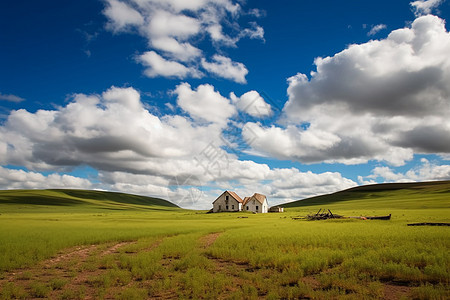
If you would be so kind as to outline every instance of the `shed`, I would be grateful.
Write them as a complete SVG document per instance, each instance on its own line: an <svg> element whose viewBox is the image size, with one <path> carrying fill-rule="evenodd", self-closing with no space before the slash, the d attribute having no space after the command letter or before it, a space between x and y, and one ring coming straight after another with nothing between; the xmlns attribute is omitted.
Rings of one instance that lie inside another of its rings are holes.
<svg viewBox="0 0 450 300"><path fill-rule="evenodd" d="M274 207L270 207L268 211L270 213L280 212L284 212L284 208L280 206L272 206Z"/></svg>

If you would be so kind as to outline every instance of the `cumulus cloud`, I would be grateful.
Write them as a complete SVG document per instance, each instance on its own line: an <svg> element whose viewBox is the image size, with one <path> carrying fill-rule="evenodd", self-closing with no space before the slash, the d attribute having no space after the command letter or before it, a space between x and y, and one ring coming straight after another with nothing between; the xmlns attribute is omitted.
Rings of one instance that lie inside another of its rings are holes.
<svg viewBox="0 0 450 300"><path fill-rule="evenodd" d="M432 13L432 11L438 7L441 3L445 1L446 0L418 0L410 3L416 16L420 16Z"/></svg>
<svg viewBox="0 0 450 300"><path fill-rule="evenodd" d="M203 74L195 68L191 67L187 67L180 63L175 61L167 60L153 51L147 51L137 57L137 61L141 63L148 68L144 72L146 76L151 77L151 78L160 76L167 77L173 77L182 79L188 77L193 77L198 78L203 76Z"/></svg>
<svg viewBox="0 0 450 300"><path fill-rule="evenodd" d="M356 184L352 181L343 177L338 173L315 174L294 169L271 169L268 165L240 159L234 154L228 153L224 148L223 132L225 124L238 112L231 100L221 95L211 85L200 85L195 89L185 83L179 85L174 92L177 97L177 105L188 113L190 117L175 115L158 116L151 114L141 101L139 92L131 87L125 88L112 87L101 94L88 95L80 94L74 95L70 103L52 110L39 110L31 113L23 109L12 111L0 129L0 186L7 188L77 188L90 189L94 188L140 194L164 198L187 208L207 209L223 188L238 190L243 196L252 194L257 191L265 193L274 204L324 193L333 192ZM89 166L98 172L98 177L80 178L64 174L79 166ZM12 165L21 166L31 171L18 170L5 167ZM47 171L58 172L44 175Z"/></svg>
<svg viewBox="0 0 450 300"><path fill-rule="evenodd" d="M125 31L130 29L136 26L140 26L144 24L144 17L136 10L126 3L116 0L107 0L106 3L107 3L106 7L103 12L108 19L107 28L115 32Z"/></svg>
<svg viewBox="0 0 450 300"><path fill-rule="evenodd" d="M148 28L147 28L149 36L154 37L171 37L178 38L182 40L188 39L190 37L199 33L201 27L198 19L190 17L185 15L179 14L174 14L164 10L156 10L149 21Z"/></svg>
<svg viewBox="0 0 450 300"><path fill-rule="evenodd" d="M100 170L125 170L136 173L155 172L161 171L155 167L161 159L190 157L199 152L211 142L220 142L220 131L216 124L198 126L180 115L157 117L144 108L138 92L132 88L119 88L113 87L100 95L76 95L71 103L56 110L41 110L31 113L23 109L11 112L4 126L0 127L0 141L1 163L21 165L33 170L43 170L76 166L84 163Z"/></svg>
<svg viewBox="0 0 450 300"><path fill-rule="evenodd" d="M212 58L213 62L209 62L202 58L202 67L209 72L223 78L229 79L239 83L246 83L245 77L248 73L248 71L244 64L237 62L232 61L230 58L220 55L214 55Z"/></svg>
<svg viewBox="0 0 450 300"><path fill-rule="evenodd" d="M309 76L300 73L290 78L288 91L289 99L284 108L284 127L264 127L256 123L248 123L242 132L247 141L252 137L251 145L255 150L284 159L292 159L307 163L320 162L363 163L369 160L383 160L395 165L400 165L412 158L414 153L449 153L450 115L450 76L450 36L445 27L444 21L435 16L427 15L416 19L410 27L392 31L386 39L369 41L363 44L350 45L347 49L331 57L317 58L314 63L318 69Z"/></svg>
<svg viewBox="0 0 450 300"><path fill-rule="evenodd" d="M403 173L401 172L396 172L392 168L384 166L374 168L369 176L361 176L358 178L360 182L365 184L370 183L376 183L377 181L388 182L412 182L433 181L450 180L450 165L435 164L424 158L421 158L421 163L417 166Z"/></svg>
<svg viewBox="0 0 450 300"><path fill-rule="evenodd" d="M239 97L237 97L233 92L230 96L232 100L235 104L238 109L254 117L266 117L272 115L272 111L271 107L261 96L257 91L252 90L246 93Z"/></svg>
<svg viewBox="0 0 450 300"><path fill-rule="evenodd" d="M24 101L25 99L15 95L9 94L4 94L0 93L0 100L2 100L12 102L18 103Z"/></svg>
<svg viewBox="0 0 450 300"><path fill-rule="evenodd" d="M242 27L238 21L240 16L245 14L239 4L231 0L199 0L195 1L161 0L146 1L142 0L106 0L106 6L103 12L108 21L106 28L114 33L125 32L132 32L138 34L147 40L149 46L152 50L140 55L139 62L150 68L146 69L145 74L150 77L158 76L183 78L200 76L202 67L216 76L245 83L245 77L248 71L242 63L233 62L229 57L215 55L211 64L205 61L207 53L198 48L207 36L216 48L227 47L235 47L242 38L259 39L264 40L264 30L255 22L248 22L248 26ZM166 66L170 71L165 72Z"/></svg>
<svg viewBox="0 0 450 300"><path fill-rule="evenodd" d="M177 94L177 104L194 119L200 121L204 121L218 124L224 127L227 123L229 118L233 116L236 112L235 107L231 104L229 99L223 97L220 93L215 91L213 86L207 84L198 86L197 90L192 90L190 84L184 83L178 86L175 90L175 94Z"/></svg>
<svg viewBox="0 0 450 300"><path fill-rule="evenodd" d="M0 166L0 188L5 189L35 189L58 188L90 189L93 186L89 180L64 174L53 173L48 175L44 175L40 173L21 170L19 169L13 169L5 168Z"/></svg>
<svg viewBox="0 0 450 300"><path fill-rule="evenodd" d="M167 53L171 56L183 62L187 61L191 61L201 56L202 53L200 49L194 47L190 44L185 42L181 43L175 39L170 37L163 37L159 38L152 39L152 44L155 49L161 50Z"/></svg>

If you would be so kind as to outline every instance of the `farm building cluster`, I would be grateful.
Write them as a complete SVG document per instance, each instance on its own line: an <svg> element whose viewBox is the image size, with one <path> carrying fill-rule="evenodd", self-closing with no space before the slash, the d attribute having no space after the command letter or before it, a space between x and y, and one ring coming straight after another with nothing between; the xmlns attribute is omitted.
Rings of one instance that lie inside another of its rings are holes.
<svg viewBox="0 0 450 300"><path fill-rule="evenodd" d="M284 208L276 206L269 208L267 199L265 195L257 193L255 193L250 197L246 197L243 199L236 194L235 192L231 191L224 191L213 203L213 207L212 212L233 212L246 211L256 213L278 212L282 212Z"/></svg>

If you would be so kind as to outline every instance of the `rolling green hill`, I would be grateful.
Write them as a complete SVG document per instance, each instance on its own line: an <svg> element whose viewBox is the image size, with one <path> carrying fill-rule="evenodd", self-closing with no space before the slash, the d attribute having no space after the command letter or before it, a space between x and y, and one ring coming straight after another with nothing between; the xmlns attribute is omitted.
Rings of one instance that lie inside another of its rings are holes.
<svg viewBox="0 0 450 300"><path fill-rule="evenodd" d="M86 208L116 210L150 209L157 210L169 210L180 209L177 205L162 199L136 195L122 193L88 190L62 189L50 189L48 190L6 190L0 191L0 207L7 208L18 208L25 209L29 208L33 209L46 208L61 208L66 209L70 207L75 208L88 209Z"/></svg>
<svg viewBox="0 0 450 300"><path fill-rule="evenodd" d="M395 183L368 185L356 187L330 194L313 197L284 204L280 206L287 208L296 208L317 207L347 209L446 209L450 208L450 181L438 181L434 182L406 183Z"/></svg>

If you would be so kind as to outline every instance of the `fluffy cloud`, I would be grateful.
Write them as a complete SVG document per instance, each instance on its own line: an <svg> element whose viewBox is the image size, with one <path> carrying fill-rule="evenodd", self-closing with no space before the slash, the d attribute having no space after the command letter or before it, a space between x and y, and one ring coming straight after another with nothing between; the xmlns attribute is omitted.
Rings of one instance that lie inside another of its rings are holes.
<svg viewBox="0 0 450 300"><path fill-rule="evenodd" d="M130 29L136 26L140 26L144 24L144 19L142 15L136 10L127 4L123 2L116 0L107 0L107 6L103 12L108 19L107 28L115 32L125 31Z"/></svg>
<svg viewBox="0 0 450 300"><path fill-rule="evenodd" d="M138 61L148 67L144 73L151 78L157 76L182 78L191 77L198 77L202 74L200 70L202 68L217 76L243 83L248 72L243 64L231 61L228 57L217 55L212 57L213 62L206 62L205 57L206 53L194 45L200 45L205 39L205 33L216 48L226 46L236 47L237 42L243 38L258 39L264 40L264 30L254 22L249 22L247 27L242 28L238 22L242 9L240 5L231 0L202 0L190 1L168 0L106 0L106 6L103 13L109 19L106 28L115 33L122 32L134 32L145 38L153 50L140 55Z"/></svg>
<svg viewBox="0 0 450 300"><path fill-rule="evenodd" d="M249 73L244 64L236 62L233 62L230 58L220 55L215 55L212 57L213 61L209 62L202 58L202 67L209 72L223 78L229 79L239 83L246 83L245 76Z"/></svg>
<svg viewBox="0 0 450 300"><path fill-rule="evenodd" d="M187 61L191 61L201 56L201 50L197 48L186 42L182 43L178 42L176 39L169 37L162 37L160 38L156 38L152 40L152 44L155 49L161 50L167 53L171 56L183 62Z"/></svg>
<svg viewBox="0 0 450 300"><path fill-rule="evenodd" d="M267 103L265 101L260 95L257 91L252 90L244 94L238 98L233 92L230 96L232 100L235 104L238 109L254 117L266 117L272 115L272 111L271 106Z"/></svg>
<svg viewBox="0 0 450 300"><path fill-rule="evenodd" d="M445 0L418 0L410 3L413 9L416 16L419 16L429 14L443 2Z"/></svg>
<svg viewBox="0 0 450 300"><path fill-rule="evenodd" d="M376 183L376 180L380 180L383 182L412 182L431 181L450 180L450 165L446 165L432 164L428 159L423 158L420 165L403 173L399 172L395 172L392 168L386 167L377 167L372 170L371 175L364 177L360 176L358 179L362 184Z"/></svg>
<svg viewBox="0 0 450 300"><path fill-rule="evenodd" d="M190 37L199 33L201 27L200 25L200 21L195 18L189 17L185 15L177 14L173 14L164 10L154 11L154 14L150 20L147 28L149 36L154 37L171 37L178 38L184 40Z"/></svg>
<svg viewBox="0 0 450 300"><path fill-rule="evenodd" d="M364 44L353 45L331 57L315 59L316 71L311 73L310 79L302 73L290 78L288 91L289 99L284 108L284 121L287 125L283 128L274 126L267 128L255 123L246 124L243 132L244 136L255 150L286 159L292 159L307 163L320 162L362 163L372 159L386 161L394 165L400 165L412 158L414 153L449 153L450 115L450 75L450 36L444 25L444 21L434 16L428 15L416 19L410 27L392 31L386 39L370 41Z"/></svg>
<svg viewBox="0 0 450 300"><path fill-rule="evenodd" d="M218 124L224 127L227 123L229 118L236 113L236 109L230 102L230 100L220 95L220 93L215 91L213 86L207 84L199 86L196 91L192 90L190 85L186 83L183 83L176 88L175 92L177 95L177 104L194 119L200 121L204 121Z"/></svg>
<svg viewBox="0 0 450 300"><path fill-rule="evenodd" d="M180 116L164 116L160 118L151 114L143 106L138 92L132 88L117 88L113 87L101 95L76 95L73 101L66 106L52 111L39 110L35 113L19 110L11 112L4 126L0 127L0 147L2 164L13 164L25 166L29 169L41 170L76 166L85 163L101 170L126 170L132 172L159 172L154 168L158 161L170 158L178 158L191 157L202 150L211 142L220 142L220 131L216 124L199 126Z"/></svg>
<svg viewBox="0 0 450 300"><path fill-rule="evenodd" d="M64 174L62 175L55 173L50 174L45 176L40 173L21 170L4 168L0 166L0 188L5 189L32 189L36 188L40 189L51 188L64 188L87 189L91 188L92 184L89 180Z"/></svg>
<svg viewBox="0 0 450 300"><path fill-rule="evenodd" d="M138 56L136 59L148 68L144 71L145 75L149 77L156 77L160 76L167 77L173 77L182 79L188 77L193 77L197 78L202 77L203 74L195 68L187 67L179 62L167 60L159 55L153 51L149 51Z"/></svg>
<svg viewBox="0 0 450 300"><path fill-rule="evenodd" d="M222 189L234 189L244 196L258 191L267 194L272 204L300 199L308 196L333 192L356 184L352 181L344 178L338 173L315 174L310 172L301 172L296 169L271 169L268 165L240 159L235 155L228 153L223 149L224 143L222 136L225 124L238 112L231 100L222 96L209 85L201 85L193 90L189 84L180 84L174 92L177 97L177 104L189 114L191 118L178 115L154 116L142 103L139 92L132 88L111 88L99 95L76 94L70 103L54 110L39 110L33 113L23 110L12 111L0 130L0 186L7 188L93 188L149 195L164 198L184 207L208 209ZM64 174L79 166L87 166L96 169L99 177L86 179ZM31 171L9 169L7 165L21 166ZM48 170L60 172L47 175L40 173Z"/></svg>

